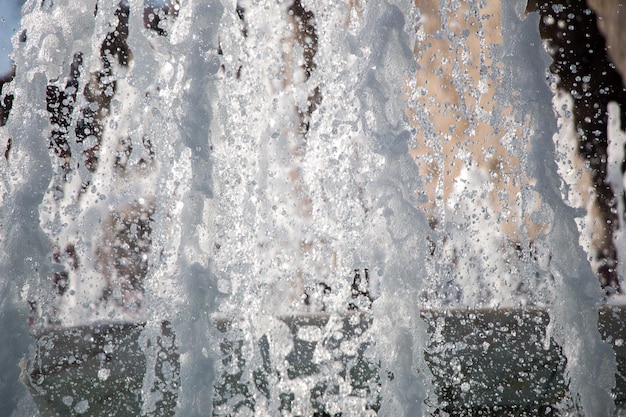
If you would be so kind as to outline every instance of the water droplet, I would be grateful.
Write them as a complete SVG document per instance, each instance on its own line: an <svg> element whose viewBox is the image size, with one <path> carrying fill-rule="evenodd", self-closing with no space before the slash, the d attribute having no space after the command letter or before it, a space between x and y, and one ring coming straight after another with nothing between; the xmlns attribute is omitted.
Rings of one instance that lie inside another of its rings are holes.
<svg viewBox="0 0 626 417"><path fill-rule="evenodd" d="M110 370L106 368L103 368L98 371L98 379L102 380L100 381L105 381L109 378L110 374Z"/></svg>
<svg viewBox="0 0 626 417"><path fill-rule="evenodd" d="M89 408L89 404L88 400L85 399L77 403L74 409L77 412L75 413L81 414L85 413Z"/></svg>

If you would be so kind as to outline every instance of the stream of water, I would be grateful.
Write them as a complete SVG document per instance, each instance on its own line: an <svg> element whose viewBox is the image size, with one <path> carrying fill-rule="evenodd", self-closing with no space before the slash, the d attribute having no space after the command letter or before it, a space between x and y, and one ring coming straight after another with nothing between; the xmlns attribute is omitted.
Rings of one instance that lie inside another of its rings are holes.
<svg viewBox="0 0 626 417"><path fill-rule="evenodd" d="M187 416L222 415L428 415L443 407L424 353L435 339L419 312L450 308L545 308L549 315L546 339L562 345L569 389L556 408L600 416L612 414L616 366L613 351L598 333L598 306L605 296L579 243L581 210L571 207L563 158L554 145L569 133L562 126L559 134L547 69L550 61L538 33L538 15L524 15L525 2L268 0L254 1L183 0L179 2L31 0L23 7L21 28L13 39L16 76L0 93L14 96L7 123L0 128L1 248L0 325L5 336L16 335L0 358L36 360L27 334L113 323L142 324L137 341L145 355L148 371L141 381L142 414ZM10 417L37 413L25 388L3 378ZM67 395L61 398L74 416L89 412L90 402ZM166 369L158 351L174 343L178 362ZM111 371L102 364L97 377L105 381ZM619 184L621 175L612 168L612 181Z"/></svg>

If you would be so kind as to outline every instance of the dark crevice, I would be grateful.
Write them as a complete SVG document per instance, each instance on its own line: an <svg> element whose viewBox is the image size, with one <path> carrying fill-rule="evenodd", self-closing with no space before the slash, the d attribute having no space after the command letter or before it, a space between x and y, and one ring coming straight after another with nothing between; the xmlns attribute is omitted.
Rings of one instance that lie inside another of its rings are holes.
<svg viewBox="0 0 626 417"><path fill-rule="evenodd" d="M604 290L609 294L620 291L619 279L616 267L618 254L612 239L618 225L617 201L608 179L607 153L608 149L608 112L607 107L610 102L616 102L620 105L622 129L626 120L626 92L620 75L608 56L605 39L598 27L596 15L584 0L569 0L565 1L532 1L528 3L527 12L538 12L540 16L539 28L541 36L546 42L553 61L549 69L557 78L557 88L564 93L570 94L574 102L573 115L577 131L578 153L587 163L591 173L594 189L594 203L600 214L600 220L605 227L600 246L596 249L595 257L599 260L598 277Z"/></svg>
<svg viewBox="0 0 626 417"><path fill-rule="evenodd" d="M304 7L300 0L294 0L288 10L289 15L293 18L296 24L295 39L303 49L303 63L302 67L305 74L305 81L309 80L317 65L314 59L318 49L318 37L315 24L315 15ZM311 116L321 102L322 98L321 92L319 86L316 86L308 97L307 104L305 108L298 111L300 119L298 133L304 136L307 134L310 128L310 122Z"/></svg>
<svg viewBox="0 0 626 417"><path fill-rule="evenodd" d="M13 94L8 94L4 89L5 85L7 85L12 82L15 76L16 72L16 68L13 64L11 71L5 75L0 78L0 126L6 125L13 104L14 96Z"/></svg>
<svg viewBox="0 0 626 417"><path fill-rule="evenodd" d="M144 14L143 19L145 28L149 29L155 32L160 36L167 36L168 34L166 26L169 19L174 19L178 16L179 8L179 0L170 0L165 2L165 4L159 5L154 5L151 1L146 1L144 5Z"/></svg>
<svg viewBox="0 0 626 417"><path fill-rule="evenodd" d="M48 146L60 160L63 175L62 180L65 182L69 182L72 170L71 163L72 152L68 139L68 128L70 126L78 89L78 80L80 76L82 64L82 54L76 53L70 66L69 75L64 88L59 87L53 83L48 84L46 92L46 96L47 110L50 115L50 121L52 128Z"/></svg>

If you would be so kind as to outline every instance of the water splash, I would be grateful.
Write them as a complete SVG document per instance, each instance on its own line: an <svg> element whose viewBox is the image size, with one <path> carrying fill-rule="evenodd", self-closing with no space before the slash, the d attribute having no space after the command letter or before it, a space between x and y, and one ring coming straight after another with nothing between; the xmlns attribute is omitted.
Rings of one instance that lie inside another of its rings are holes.
<svg viewBox="0 0 626 417"><path fill-rule="evenodd" d="M144 414L157 413L180 382L178 415L280 413L307 415L321 411L346 415L422 415L442 407L424 353L437 340L419 314L425 308L535 306L548 308L552 333L566 355L570 407L598 415L611 412L610 390L616 366L598 332L597 306L602 296L578 243L577 212L563 202L551 136L557 129L549 106L553 95L543 81L548 58L542 51L535 17L524 20L516 5L446 2L242 1L235 3L187 1L145 5L143 1L95 2L27 2L21 35L15 37L17 77L1 91L16 97L1 138L7 152L2 162L4 265L22 289L17 295L2 287L4 299L32 307L32 327L46 330L110 322L143 323L136 343L145 351L146 371L141 390ZM159 350L173 347L180 360L180 369L163 361ZM588 387L589 376L601 382Z"/></svg>

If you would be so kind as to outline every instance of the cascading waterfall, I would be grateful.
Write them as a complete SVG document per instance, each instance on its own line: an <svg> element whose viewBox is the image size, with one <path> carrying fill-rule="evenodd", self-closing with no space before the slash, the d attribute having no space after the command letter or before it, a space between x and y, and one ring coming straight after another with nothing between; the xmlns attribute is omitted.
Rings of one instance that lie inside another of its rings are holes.
<svg viewBox="0 0 626 417"><path fill-rule="evenodd" d="M15 96L6 125L0 128L2 191L2 318L21 316L38 340L52 340L27 355L23 376L42 393L52 374L37 368L48 346L63 346L63 334L115 323L140 352L137 403L126 410L147 415L428 415L449 406L439 390L431 358L451 347L442 344L446 319L436 316L442 309L542 308L550 317L541 346L558 343L566 360L567 393L559 396L560 411L577 410L589 415L608 415L615 410L610 394L617 373L613 351L597 331L601 290L578 243L577 212L563 196L552 135L558 132L544 75L549 59L540 44L536 16L524 17L524 3L423 1L165 1L31 1L24 6L21 31L14 37L16 76L0 93ZM54 393L71 416L96 412L94 403L67 392ZM36 413L26 393L15 391L11 398L13 417ZM481 381L467 381L452 361L449 378L466 394ZM96 376L102 385L116 373L112 364L96 355ZM619 185L618 148L614 145L610 182ZM68 367L78 359L61 359Z"/></svg>

